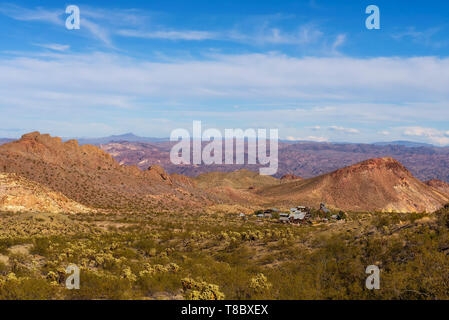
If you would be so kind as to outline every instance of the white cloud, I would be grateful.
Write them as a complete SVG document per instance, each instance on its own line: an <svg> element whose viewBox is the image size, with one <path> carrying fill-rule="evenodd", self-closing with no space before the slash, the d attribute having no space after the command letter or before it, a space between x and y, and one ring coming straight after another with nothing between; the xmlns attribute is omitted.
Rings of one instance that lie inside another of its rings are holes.
<svg viewBox="0 0 449 320"><path fill-rule="evenodd" d="M40 47L62 52L66 51L70 49L70 45L66 45L54 43L51 43L47 44L35 44L35 45Z"/></svg>
<svg viewBox="0 0 449 320"><path fill-rule="evenodd" d="M25 21L41 21L56 24L62 24L61 16L64 14L64 10L49 10L41 8L29 9L10 4L0 4L0 13L8 16L16 20Z"/></svg>
<svg viewBox="0 0 449 320"><path fill-rule="evenodd" d="M377 114L377 119L384 119L389 115L394 119L409 112L409 117L419 119L423 116L434 114L428 110L434 106L447 114L445 102L449 100L449 59L429 58L380 58L376 59L334 58L294 58L278 54L216 55L207 60L175 61L164 63L137 60L124 56L95 53L87 55L66 54L31 58L22 57L0 59L0 83L5 90L12 90L9 96L18 89L22 92L31 92L35 89L65 92L119 93L129 95L136 95L140 97L177 98L183 99L199 97L204 99L231 98L270 102L274 105L282 101L314 105L325 113L337 115L345 108L356 116L365 115L369 117ZM380 96L390 103L379 103Z"/></svg>
<svg viewBox="0 0 449 320"><path fill-rule="evenodd" d="M311 44L317 42L321 37L322 39L324 33L315 27L308 25L304 25L299 27L297 31L291 32L284 32L277 28L273 28L266 30L261 31L257 34L249 34L240 38L245 38L250 41L255 41L259 43L282 44L291 44L302 45ZM232 35L230 38L233 39Z"/></svg>
<svg viewBox="0 0 449 320"><path fill-rule="evenodd" d="M300 28L298 34L298 39L301 44L306 44L315 42L322 38L324 34L322 31L314 27L309 25L305 25Z"/></svg>
<svg viewBox="0 0 449 320"><path fill-rule="evenodd" d="M328 142L329 140L329 139L325 137L309 136L303 138L299 137L295 137L289 136L286 139L286 140L291 141L306 141L323 142Z"/></svg>
<svg viewBox="0 0 449 320"><path fill-rule="evenodd" d="M150 39L183 40L191 40L195 41L208 40L215 40L235 42L241 42L260 45L267 44L276 44L305 45L314 43L323 37L324 33L312 25L304 25L298 27L297 31L287 32L275 27L271 28L263 27L255 32L248 30L244 32L236 30L216 32L193 30L161 30L147 31L126 29L118 30L117 34L123 36Z"/></svg>
<svg viewBox="0 0 449 320"><path fill-rule="evenodd" d="M44 9L39 7L37 8L30 9L13 5L2 5L0 8L0 13L8 16L16 20L23 21L39 21L64 26L65 11L61 9L56 10ZM108 46L112 46L110 36L108 29L102 26L98 23L93 22L90 17L88 20L86 17L94 16L98 19L108 20L109 15L118 16L112 12L107 13L99 11L98 13L88 10L80 10L80 30L86 29L90 35L101 41Z"/></svg>
<svg viewBox="0 0 449 320"><path fill-rule="evenodd" d="M332 50L333 52L337 52L338 48L344 44L346 40L346 35L344 34L338 34L336 38L332 45Z"/></svg>
<svg viewBox="0 0 449 320"><path fill-rule="evenodd" d="M379 131L378 134L386 136L391 134L390 133L388 130L387 130L382 130L384 131Z"/></svg>
<svg viewBox="0 0 449 320"><path fill-rule="evenodd" d="M353 134L360 133L360 130L352 128L347 128L339 126L331 126L328 128L332 131L342 132L344 133Z"/></svg>
<svg viewBox="0 0 449 320"><path fill-rule="evenodd" d="M93 22L88 19L81 17L80 26L80 28L86 28L93 36L101 41L106 45L108 46L112 46L112 42L111 40L109 31L105 28L103 27L99 24Z"/></svg>
<svg viewBox="0 0 449 320"><path fill-rule="evenodd" d="M408 127L410 128L405 128L404 134L410 136L418 136L431 137L436 135L440 135L441 133L440 131L432 128L416 127Z"/></svg>
<svg viewBox="0 0 449 320"><path fill-rule="evenodd" d="M219 33L215 33L215 39L219 40L235 42L240 42L252 45L265 45L269 44L280 45L295 45L304 47L309 46L322 46L326 39L324 32L314 25L310 24L299 25L296 29L287 31L276 27L272 27L267 23L260 23L256 25L259 27L252 31L250 27L243 30L236 29L229 31L223 31Z"/></svg>
<svg viewBox="0 0 449 320"><path fill-rule="evenodd" d="M209 56L207 60L178 60L161 63L134 59L123 55L98 53L83 55L64 53L48 53L41 56L18 56L11 58L0 57L0 112L4 115L0 120L0 125L9 126L8 119L25 114L36 115L69 112L96 112L99 117L106 118L112 110L137 110L134 112L166 112L163 116L170 118L218 119L222 121L263 124L268 127L281 123L296 121L296 125L319 123L321 128L328 128L328 124L334 125L334 132L359 133L351 135L351 139L362 139L367 134L365 129L361 133L354 131L364 125L407 126L411 123L438 121L449 118L449 59L432 57L363 59L342 57L322 58L298 58L277 54L224 55ZM291 136L309 136L307 132L290 132ZM238 110L232 107L239 104Z"/></svg>
<svg viewBox="0 0 449 320"><path fill-rule="evenodd" d="M156 39L179 40L202 40L213 39L217 37L217 35L210 32L189 30L185 31L160 31L146 32L134 30L119 30L118 34L123 36L132 37L151 39Z"/></svg>
<svg viewBox="0 0 449 320"><path fill-rule="evenodd" d="M449 145L449 138L447 135L448 132L441 131L433 128L429 128L416 126L414 127L410 127L404 128L404 132L402 133L406 136L410 136L421 137L427 138L427 140L435 144L442 145Z"/></svg>
<svg viewBox="0 0 449 320"><path fill-rule="evenodd" d="M434 40L434 36L439 33L443 29L440 27L434 27L419 31L414 27L408 27L405 31L396 33L392 35L392 38L399 40L404 40L402 39L410 40L421 45L430 46L438 48L447 43L448 42Z"/></svg>

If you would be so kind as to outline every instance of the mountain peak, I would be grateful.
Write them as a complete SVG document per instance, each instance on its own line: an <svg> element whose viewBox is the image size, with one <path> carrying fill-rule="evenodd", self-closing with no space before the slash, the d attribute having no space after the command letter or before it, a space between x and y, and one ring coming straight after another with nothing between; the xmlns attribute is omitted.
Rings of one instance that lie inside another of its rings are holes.
<svg viewBox="0 0 449 320"><path fill-rule="evenodd" d="M303 178L299 176L297 176L293 174L287 174L283 175L280 179L280 180L287 181L299 180L303 180Z"/></svg>
<svg viewBox="0 0 449 320"><path fill-rule="evenodd" d="M112 135L112 137L119 138L124 138L126 137L131 138L135 138L139 137L137 136L131 132L127 133L126 133L118 135Z"/></svg>
<svg viewBox="0 0 449 320"><path fill-rule="evenodd" d="M426 185L416 178L398 161L390 157L370 159L314 178L286 183L279 186L270 187L263 190L261 194L267 196L275 196L282 200L298 202L317 207L323 201L333 207L345 210L364 211L375 211L420 212L424 211L433 212L449 201L449 194L441 193Z"/></svg>
<svg viewBox="0 0 449 320"><path fill-rule="evenodd" d="M346 174L351 172L354 173L365 171L366 172L383 171L381 170L388 171L393 171L398 174L409 176L411 176L411 174L408 170L403 164L396 160L390 157L384 157L382 158L377 158L369 159L353 165L340 169L339 169L332 173L333 175Z"/></svg>
<svg viewBox="0 0 449 320"><path fill-rule="evenodd" d="M34 140L41 135L39 131L35 131L33 132L27 133L22 135L20 140Z"/></svg>

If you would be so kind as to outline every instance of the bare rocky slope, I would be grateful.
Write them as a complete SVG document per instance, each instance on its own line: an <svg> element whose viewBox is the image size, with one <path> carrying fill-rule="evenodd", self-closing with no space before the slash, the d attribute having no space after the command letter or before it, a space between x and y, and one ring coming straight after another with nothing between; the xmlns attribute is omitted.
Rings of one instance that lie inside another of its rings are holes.
<svg viewBox="0 0 449 320"><path fill-rule="evenodd" d="M99 208L122 209L145 209L164 210L180 205L185 206L212 203L215 196L194 187L188 179L169 175L160 167L152 166L147 170L141 170L136 166L121 165L107 153L92 145L79 146L76 140L71 140L63 143L60 138L34 132L22 136L20 140L0 145L0 172L15 173L62 193L71 199L87 206Z"/></svg>
<svg viewBox="0 0 449 320"><path fill-rule="evenodd" d="M263 175L259 175L259 173L251 171L245 169L241 169L233 172L213 172L201 174L194 179L200 187L204 188L217 187L230 187L236 189L252 189L259 188L265 186L278 185L282 181L271 176Z"/></svg>
<svg viewBox="0 0 449 320"><path fill-rule="evenodd" d="M280 203L304 204L317 207L321 201L333 207L345 210L357 211L416 212L432 212L449 202L449 195L439 190L429 186L417 179L399 162L391 158L372 159L313 178L283 184L264 188L258 192L259 195L275 199Z"/></svg>
<svg viewBox="0 0 449 320"><path fill-rule="evenodd" d="M427 185L436 189L439 190L444 193L449 194L449 183L447 183L443 181L435 179L433 179L425 182L426 184Z"/></svg>
<svg viewBox="0 0 449 320"><path fill-rule="evenodd" d="M92 211L92 210L68 198L59 192L52 191L47 187L14 174L0 173L0 211L17 212L35 212L58 213L87 213Z"/></svg>
<svg viewBox="0 0 449 320"><path fill-rule="evenodd" d="M416 177L421 180L438 179L449 183L449 147L441 148L429 146L378 145L370 144L343 144L310 142L288 143L279 142L279 168L276 177L281 177L287 174L291 174L305 178L309 178L331 172L340 168L373 158L391 157L403 163L412 173ZM202 173L219 171L228 172L244 169L258 171L260 165L173 165L170 161L169 152L173 143L167 142L154 142L150 143L117 141L112 143L101 145L102 149L111 154L120 164L136 165L143 169L153 164L161 165L168 173L176 173L191 176L196 176Z"/></svg>
<svg viewBox="0 0 449 320"><path fill-rule="evenodd" d="M294 204L302 204L317 207L322 201L335 208L356 211L392 211L407 212L434 211L449 201L449 195L443 182L429 182L425 184L419 180L399 162L391 158L380 158L372 159L312 178L302 179L290 173L283 179L266 176L260 176L255 172L244 170L228 173L217 172L204 174L196 178L192 178L178 174L169 174L163 169L164 163L154 163L160 150L154 145L153 154L156 158L144 163L146 167L139 161L140 167L120 164L108 153L92 145L80 145L74 140L63 142L58 138L36 132L24 135L21 139L0 146L0 173L13 173L35 182L53 192L58 192L77 203L93 208L157 211L169 211L182 208L197 209L211 208L216 205L231 205L245 206L250 209L258 205L275 204L284 207ZM126 154L137 145L126 143ZM170 149L165 147L165 153Z"/></svg>

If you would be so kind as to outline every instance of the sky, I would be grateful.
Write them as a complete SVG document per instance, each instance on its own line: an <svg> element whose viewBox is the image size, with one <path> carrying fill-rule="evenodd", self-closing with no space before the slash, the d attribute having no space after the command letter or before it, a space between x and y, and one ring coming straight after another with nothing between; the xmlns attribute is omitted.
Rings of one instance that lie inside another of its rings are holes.
<svg viewBox="0 0 449 320"><path fill-rule="evenodd" d="M437 0L395 1L365 0L225 1L155 1L22 1L0 2L0 137L16 137L35 130L63 137L97 137L130 132L141 136L168 137L173 129L182 128L192 131L192 120L201 120L204 128L256 128L279 129L280 139L340 142L370 142L404 140L430 143L441 146L449 145L449 2ZM74 4L80 8L80 29L67 30L65 8ZM380 29L367 29L365 23L369 15L365 11L368 5L376 5L380 12Z"/></svg>

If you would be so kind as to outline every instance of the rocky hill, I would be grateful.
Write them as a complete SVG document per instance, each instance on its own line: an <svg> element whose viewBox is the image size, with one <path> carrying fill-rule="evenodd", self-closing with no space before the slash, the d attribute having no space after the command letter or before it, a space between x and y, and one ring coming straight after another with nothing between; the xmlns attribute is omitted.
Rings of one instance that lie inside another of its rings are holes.
<svg viewBox="0 0 449 320"><path fill-rule="evenodd" d="M434 188L439 190L444 193L449 194L449 183L447 183L443 181L435 179L431 180L429 180L425 182L426 184L427 185Z"/></svg>
<svg viewBox="0 0 449 320"><path fill-rule="evenodd" d="M287 174L283 175L280 179L281 181L286 182L296 180L301 180L304 178L295 175L293 174Z"/></svg>
<svg viewBox="0 0 449 320"><path fill-rule="evenodd" d="M259 173L251 171L245 169L241 169L233 172L213 172L201 174L194 179L200 187L204 188L217 187L230 187L236 189L253 189L262 187L266 186L277 185L281 183L280 180L270 176L259 175Z"/></svg>
<svg viewBox="0 0 449 320"><path fill-rule="evenodd" d="M276 177L281 177L287 174L291 174L305 178L309 178L328 173L343 167L355 164L362 161L374 158L391 157L401 162L420 180L438 179L449 183L449 148L441 148L430 146L410 146L389 144L385 145L318 143L314 142L286 143L279 142L279 168ZM259 165L173 165L170 161L169 153L172 143L168 142L155 142L151 143L127 142L121 141L100 146L105 151L109 153L121 164L136 165L143 169L153 164L161 165L168 173L176 173L191 176L196 176L202 173L219 171L228 172L244 169L258 171Z"/></svg>
<svg viewBox="0 0 449 320"><path fill-rule="evenodd" d="M162 168L152 167L148 170L141 170L136 166L129 166L121 165L107 153L92 145L79 146L76 140L71 140L63 143L61 139L37 132L24 135L21 139L0 146L0 172L15 173L62 193L71 199L85 205L98 208L143 209L165 210L180 203L184 206L210 202L214 196L194 187L191 184L176 177L172 178Z"/></svg>
<svg viewBox="0 0 449 320"><path fill-rule="evenodd" d="M14 174L0 173L0 211L17 212L35 212L58 213L84 213L91 212L92 210L68 198L59 192L52 191L47 187Z"/></svg>
<svg viewBox="0 0 449 320"><path fill-rule="evenodd" d="M449 195L425 184L416 178L399 162L391 158L372 159L313 178L283 184L276 186L267 187L258 192L259 196L271 197L281 203L303 204L318 207L320 202L324 202L333 207L345 210L358 211L375 211L420 212L424 211L433 212L449 201Z"/></svg>

